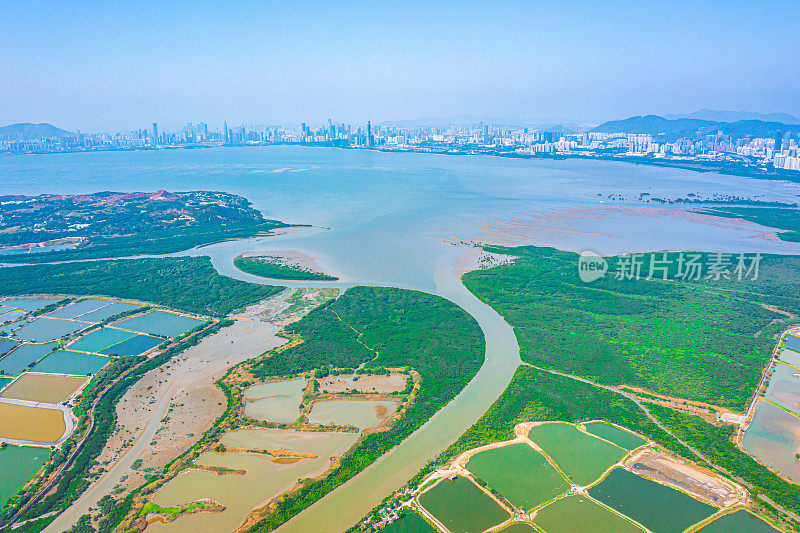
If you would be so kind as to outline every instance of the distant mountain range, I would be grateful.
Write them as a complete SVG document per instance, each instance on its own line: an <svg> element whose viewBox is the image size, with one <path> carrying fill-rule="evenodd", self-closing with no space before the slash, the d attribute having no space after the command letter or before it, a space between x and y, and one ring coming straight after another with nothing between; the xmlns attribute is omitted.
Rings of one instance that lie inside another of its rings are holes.
<svg viewBox="0 0 800 533"><path fill-rule="evenodd" d="M73 133L59 128L47 123L18 123L3 127L0 127L0 141L7 141L30 140L42 138L54 138L69 137L74 135Z"/></svg>
<svg viewBox="0 0 800 533"><path fill-rule="evenodd" d="M746 120L758 120L768 122L777 122L792 125L796 125L800 124L800 118L784 113L771 113L765 114L761 113L737 111L701 109L701 110L688 114L673 114L665 115L664 118L669 119L681 119L685 118L719 122L736 122Z"/></svg>
<svg viewBox="0 0 800 533"><path fill-rule="evenodd" d="M787 133L800 134L800 125L793 125L780 122L757 120L740 120L733 122L718 121L689 118L668 119L657 115L646 116L636 116L625 119L606 122L596 127L590 131L613 133L619 132L637 134L648 134L665 141L674 140L685 137L690 138L719 133L730 136L735 139L747 137L761 137L768 138Z"/></svg>

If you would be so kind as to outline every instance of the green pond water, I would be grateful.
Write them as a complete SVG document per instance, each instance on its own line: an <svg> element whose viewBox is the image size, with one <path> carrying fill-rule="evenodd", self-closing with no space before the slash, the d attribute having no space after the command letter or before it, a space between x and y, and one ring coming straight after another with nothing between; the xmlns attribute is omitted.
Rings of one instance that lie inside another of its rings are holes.
<svg viewBox="0 0 800 533"><path fill-rule="evenodd" d="M550 504L538 511L534 522L548 533L586 533L603 532L626 533L642 533L644 530L631 522L617 515L586 497L582 496L568 496Z"/></svg>
<svg viewBox="0 0 800 533"><path fill-rule="evenodd" d="M88 354L63 350L57 350L46 357L32 368L33 372L81 375L91 375L97 372L111 360L109 358Z"/></svg>
<svg viewBox="0 0 800 533"><path fill-rule="evenodd" d="M646 440L634 434L607 423L603 422L592 422L585 425L587 431L592 434L614 443L619 446L628 450L632 450L646 443Z"/></svg>
<svg viewBox="0 0 800 533"><path fill-rule="evenodd" d="M759 518L744 510L740 510L717 519L699 531L703 533L774 533L779 531Z"/></svg>
<svg viewBox="0 0 800 533"><path fill-rule="evenodd" d="M534 533L537 531L530 525L526 523L522 522L516 522L500 530L504 533Z"/></svg>
<svg viewBox="0 0 800 533"><path fill-rule="evenodd" d="M391 524L390 524L381 530L382 533L437 533L437 530L432 527L426 520L416 513L408 510L403 516Z"/></svg>
<svg viewBox="0 0 800 533"><path fill-rule="evenodd" d="M140 306L118 303L114 303L107 306L87 313L80 316L78 320L89 322L95 322L93 323L101 322L107 319L125 312L138 308Z"/></svg>
<svg viewBox="0 0 800 533"><path fill-rule="evenodd" d="M100 353L104 349L121 342L136 336L136 334L130 332L108 327L104 327L80 338L70 345L68 348L72 350Z"/></svg>
<svg viewBox="0 0 800 533"><path fill-rule="evenodd" d="M452 481L445 479L419 497L420 503L439 521L453 533L476 533L481 532L506 520L511 516L486 494L480 490L469 480L463 477L458 477Z"/></svg>
<svg viewBox="0 0 800 533"><path fill-rule="evenodd" d="M49 448L18 446L8 446L0 451L0 506L5 505L9 498L16 494L33 475L38 471L48 458L49 454Z"/></svg>
<svg viewBox="0 0 800 533"><path fill-rule="evenodd" d="M300 415L299 405L302 399L302 395L307 383L306 379L295 379L288 381L258 384L245 389L243 394L245 401L245 414L249 417L258 420L281 423L291 423L298 419Z"/></svg>
<svg viewBox="0 0 800 533"><path fill-rule="evenodd" d="M589 489L589 494L596 499L637 521L655 533L680 533L690 526L712 515L717 511L714 507L696 500L679 491L643 478L621 468L616 468L601 483Z"/></svg>
<svg viewBox="0 0 800 533"><path fill-rule="evenodd" d="M44 342L56 340L90 326L87 323L53 318L39 317L15 330L14 335L20 339L33 342Z"/></svg>
<svg viewBox="0 0 800 533"><path fill-rule="evenodd" d="M59 300L51 299L8 299L0 302L0 305L26 311L35 311L42 308L57 302Z"/></svg>
<svg viewBox="0 0 800 533"><path fill-rule="evenodd" d="M246 470L246 475L227 474L220 476L213 472L196 469L187 469L158 490L153 498L154 503L164 506L175 506L202 498L210 498L226 506L225 512L217 513L202 513L185 516L166 524L155 523L147 530L194 533L202 531L233 531L252 509L265 504L270 500L293 487L299 478L318 476L329 467L331 457L340 456L351 446L357 436L334 433L318 433L306 439L299 432L275 433L281 430L243 430L229 433L224 436L222 442L228 446L250 443L250 448L259 448L253 444L259 443L266 449L286 447L296 451L310 451L319 455L315 458L303 459L290 463L275 462L272 456L264 454L231 452L224 453L208 452L202 454L195 462L200 465Z"/></svg>
<svg viewBox="0 0 800 533"><path fill-rule="evenodd" d="M143 333L158 335L171 338L176 337L200 325L203 321L166 312L160 311L155 311L139 316L130 318L114 324L117 327Z"/></svg>
<svg viewBox="0 0 800 533"><path fill-rule="evenodd" d="M108 306L110 302L91 299L87 299L69 304L47 314L48 317L58 318L73 319L92 311ZM82 316L79 320L84 320Z"/></svg>
<svg viewBox="0 0 800 533"><path fill-rule="evenodd" d="M779 363L775 365L775 370L770 378L769 384L765 396L766 398L800 415L800 382L800 370L785 364Z"/></svg>
<svg viewBox="0 0 800 533"><path fill-rule="evenodd" d="M560 469L576 483L582 486L588 485L595 481L612 465L625 456L627 452L619 447L601 440L581 431L573 425L562 423L548 423L531 428L529 432L529 438L542 448L558 465Z"/></svg>
<svg viewBox="0 0 800 533"><path fill-rule="evenodd" d="M351 425L363 429L377 426L393 415L397 409L397 404L393 402L365 400L340 400L334 401L318 402L313 405L308 417L310 423L324 425Z"/></svg>
<svg viewBox="0 0 800 533"><path fill-rule="evenodd" d="M794 453L800 453L800 418L794 416L766 401L759 401L756 405L753 418L742 439L742 444L747 452L800 484L800 462L795 460Z"/></svg>
<svg viewBox="0 0 800 533"><path fill-rule="evenodd" d="M140 334L105 349L100 352L105 355L123 356L138 355L147 351L157 346L163 342L161 339Z"/></svg>
<svg viewBox="0 0 800 533"><path fill-rule="evenodd" d="M547 461L543 455L526 444L515 444L481 452L472 456L466 466L473 474L488 484L493 489L499 492L516 507L520 509L530 509L553 498L569 490L569 484Z"/></svg>
<svg viewBox="0 0 800 533"><path fill-rule="evenodd" d="M0 359L0 370L7 375L16 375L23 371L30 364L38 360L57 346L54 342L43 344L24 344L20 345L15 349Z"/></svg>
<svg viewBox="0 0 800 533"><path fill-rule="evenodd" d="M795 367L800 368L800 355L797 351L791 350L785 348L781 350L779 359L782 361L794 366ZM800 347L796 348L800 350Z"/></svg>

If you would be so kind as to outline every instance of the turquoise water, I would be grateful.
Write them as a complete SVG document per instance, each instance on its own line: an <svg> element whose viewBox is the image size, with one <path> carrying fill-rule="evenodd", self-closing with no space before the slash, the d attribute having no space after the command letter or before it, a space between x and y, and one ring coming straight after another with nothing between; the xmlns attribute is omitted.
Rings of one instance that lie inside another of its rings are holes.
<svg viewBox="0 0 800 533"><path fill-rule="evenodd" d="M87 313L80 316L80 321L92 322L96 323L101 322L116 315L135 309L139 306L118 303L114 303L105 307Z"/></svg>
<svg viewBox="0 0 800 533"><path fill-rule="evenodd" d="M176 337L194 328L203 323L203 321L170 313L159 311L155 311L139 316L130 318L114 324L117 327L139 332L153 334L168 337Z"/></svg>
<svg viewBox="0 0 800 533"><path fill-rule="evenodd" d="M57 343L48 343L46 344L23 344L9 353L0 360L0 370L7 375L16 375L23 371L28 365L36 361L57 347Z"/></svg>
<svg viewBox="0 0 800 533"><path fill-rule="evenodd" d="M104 365L110 361L110 358L63 350L57 350L45 358L34 366L33 371L37 372L79 375L90 375L95 373L101 369Z"/></svg>
<svg viewBox="0 0 800 533"><path fill-rule="evenodd" d="M34 342L45 342L59 339L68 335L89 327L89 324L81 322L52 318L40 317L14 330L13 335L19 339Z"/></svg>
<svg viewBox="0 0 800 533"><path fill-rule="evenodd" d="M74 319L83 314L108 306L109 302L99 300L87 299L69 304L47 314L48 317L59 318Z"/></svg>
<svg viewBox="0 0 800 533"><path fill-rule="evenodd" d="M780 531L743 509L734 513L729 514L715 520L710 524L698 531L704 533L774 533Z"/></svg>
<svg viewBox="0 0 800 533"><path fill-rule="evenodd" d="M14 380L14 378L8 377L0 377L0 392L4 388Z"/></svg>
<svg viewBox="0 0 800 533"><path fill-rule="evenodd" d="M49 449L37 447L9 446L0 451L0 505L5 505L8 499L17 493L22 487L41 467L49 456Z"/></svg>
<svg viewBox="0 0 800 533"><path fill-rule="evenodd" d="M111 346L99 353L106 355L121 356L138 355L147 351L164 342L160 339L143 335L136 335L134 337Z"/></svg>
<svg viewBox="0 0 800 533"><path fill-rule="evenodd" d="M126 331L107 327L103 327L80 338L69 346L70 350L84 351L98 353L111 346L136 336L136 334Z"/></svg>

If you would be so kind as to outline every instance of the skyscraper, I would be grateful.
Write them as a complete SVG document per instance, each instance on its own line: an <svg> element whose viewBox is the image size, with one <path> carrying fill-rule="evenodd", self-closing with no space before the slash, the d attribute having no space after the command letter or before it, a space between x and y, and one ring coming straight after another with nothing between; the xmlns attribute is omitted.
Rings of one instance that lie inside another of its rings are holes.
<svg viewBox="0 0 800 533"><path fill-rule="evenodd" d="M226 145L229 141L229 133L226 120L225 122L224 120L224 142Z"/></svg>
<svg viewBox="0 0 800 533"><path fill-rule="evenodd" d="M158 144L158 132L157 123L153 122L153 136L152 145L154 146Z"/></svg>
<svg viewBox="0 0 800 533"><path fill-rule="evenodd" d="M367 126L367 139L366 139L368 148L373 146L373 138L371 132L371 123L372 122L368 121Z"/></svg>

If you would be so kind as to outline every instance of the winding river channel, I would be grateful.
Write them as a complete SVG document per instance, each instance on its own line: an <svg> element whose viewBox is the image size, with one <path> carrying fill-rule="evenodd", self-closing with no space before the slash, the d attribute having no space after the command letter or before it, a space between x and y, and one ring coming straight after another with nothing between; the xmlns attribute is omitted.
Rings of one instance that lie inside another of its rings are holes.
<svg viewBox="0 0 800 533"><path fill-rule="evenodd" d="M674 199L692 194L704 199L719 194L795 202L799 199L796 184L619 163L580 160L542 161L291 147L251 147L10 157L0 160L1 194L77 193L101 191L222 190L246 196L268 217L312 226L291 234L221 243L176 255L208 255L221 275L262 283L269 281L239 272L231 262L240 252L296 249L316 259L321 267L342 280L329 286L378 285L420 290L441 296L459 305L477 320L486 338L486 359L482 368L461 394L412 435L358 475L285 524L281 532L346 530L469 428L503 392L519 364L519 348L512 328L502 317L471 294L460 281L459 272L474 262L476 250L461 241L475 241L552 246L569 250L589 249L603 253L673 249L701 249L710 251L800 253L800 246L778 241L771 230L753 224L699 215L682 208L645 201L649 198ZM313 286L307 282L288 285Z"/></svg>

